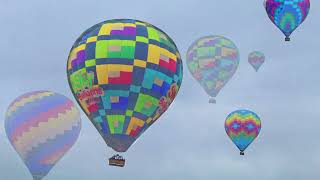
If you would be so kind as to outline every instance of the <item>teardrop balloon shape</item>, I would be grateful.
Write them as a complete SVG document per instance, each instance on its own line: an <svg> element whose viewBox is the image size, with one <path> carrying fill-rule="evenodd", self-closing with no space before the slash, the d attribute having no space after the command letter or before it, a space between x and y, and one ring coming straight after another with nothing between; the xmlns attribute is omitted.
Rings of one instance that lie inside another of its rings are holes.
<svg viewBox="0 0 320 180"><path fill-rule="evenodd" d="M220 91L232 77L236 71L238 67L239 61L239 53L238 49L234 43L230 40L222 36L207 36L199 39L194 42L189 48L187 52L187 62L188 68L190 72L193 76L201 85L208 95L213 98L208 101L211 103L215 103L214 97L216 97Z"/></svg>
<svg viewBox="0 0 320 180"><path fill-rule="evenodd" d="M226 119L225 124L225 129L227 134L240 151L240 154L243 155L245 150L254 140L259 134L261 129L261 121L258 115L255 113L251 111L247 110L238 110L229 114Z"/></svg>
<svg viewBox="0 0 320 180"><path fill-rule="evenodd" d="M266 0L266 11L270 19L283 33L286 37L285 39L286 41L290 41L290 36L293 31L305 20L309 12L310 8L310 1L308 0Z"/></svg>
<svg viewBox="0 0 320 180"><path fill-rule="evenodd" d="M126 152L129 148L137 139L147 129L165 112L176 96L182 81L183 70L182 63L178 49L171 38L160 29L148 23L136 20L128 19L117 19L113 20L108 20L93 26L83 33L74 44L70 52L67 68L67 73L70 87L75 97L80 105L109 147L118 152ZM122 159L117 155L110 159L109 163L112 165Z"/></svg>
<svg viewBox="0 0 320 180"><path fill-rule="evenodd" d="M48 91L36 91L34 92L26 93L13 101L8 108L5 118L5 128L7 136L10 142L22 159L32 175L34 180L40 180L49 173L49 172L53 167L73 145L76 141L79 135L81 128L80 114L77 108L71 100L60 94Z"/></svg>
<svg viewBox="0 0 320 180"><path fill-rule="evenodd" d="M251 66L257 71L259 70L259 69L265 61L265 56L262 52L256 51L252 52L251 52L248 57L248 61Z"/></svg>

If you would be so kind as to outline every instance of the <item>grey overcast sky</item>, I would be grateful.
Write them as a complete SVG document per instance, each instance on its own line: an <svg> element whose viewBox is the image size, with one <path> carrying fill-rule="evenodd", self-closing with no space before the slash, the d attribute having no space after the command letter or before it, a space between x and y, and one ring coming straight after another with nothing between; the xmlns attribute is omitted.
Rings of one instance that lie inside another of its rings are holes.
<svg viewBox="0 0 320 180"><path fill-rule="evenodd" d="M68 87L65 70L68 53L73 43L82 32L93 25L106 19L123 18L137 19L151 23L166 32L176 43L184 59L189 45L197 38L207 35L223 35L233 40L240 50L241 62L234 76L218 95L216 105L208 104L208 97L192 77L185 65L182 88L175 101L161 119L145 132L126 154L127 164L125 168L116 168L107 166L107 160L114 152L107 147L88 119L82 114L82 132L76 144L52 170L45 180L139 180L268 180L315 180L320 178L320 145L318 136L320 124L320 61L319 57L320 25L320 0L312 0L310 13L305 22L293 33L291 42L285 42L282 34L269 20L263 8L263 0L117 0L59 0L18 0L0 0L0 60L1 64L0 79L1 85L0 108L1 119L0 128L0 180L25 180L32 179L28 171L6 138L3 122L6 109L11 101L25 92L44 89L54 91L68 96L74 100ZM239 108L253 109L262 118L262 130L257 140L248 148L244 157L240 157L237 149L228 138L224 130L224 121L228 113ZM254 50L263 51L268 59L257 74L247 62L247 54Z"/></svg>

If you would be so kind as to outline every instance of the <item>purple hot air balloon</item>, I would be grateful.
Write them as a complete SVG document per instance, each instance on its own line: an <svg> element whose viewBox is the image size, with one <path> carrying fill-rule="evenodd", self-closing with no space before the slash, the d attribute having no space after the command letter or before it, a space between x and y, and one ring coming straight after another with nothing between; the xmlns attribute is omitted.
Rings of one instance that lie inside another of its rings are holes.
<svg viewBox="0 0 320 180"><path fill-rule="evenodd" d="M286 41L290 41L290 36L293 31L305 20L309 12L310 6L310 1L308 0L266 0L265 7L267 13L270 19L283 33L286 37L285 39Z"/></svg>

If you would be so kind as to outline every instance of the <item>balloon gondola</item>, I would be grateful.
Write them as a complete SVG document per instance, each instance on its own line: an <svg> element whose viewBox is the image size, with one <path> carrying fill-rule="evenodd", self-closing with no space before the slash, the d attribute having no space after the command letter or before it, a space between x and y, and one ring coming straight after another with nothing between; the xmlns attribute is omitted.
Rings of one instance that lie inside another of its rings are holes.
<svg viewBox="0 0 320 180"><path fill-rule="evenodd" d="M109 165L112 166L124 167L125 165L125 159L121 156L118 154L115 155L110 158L109 159Z"/></svg>
<svg viewBox="0 0 320 180"><path fill-rule="evenodd" d="M210 98L209 101L210 104L215 104L216 102L217 101L213 98Z"/></svg>

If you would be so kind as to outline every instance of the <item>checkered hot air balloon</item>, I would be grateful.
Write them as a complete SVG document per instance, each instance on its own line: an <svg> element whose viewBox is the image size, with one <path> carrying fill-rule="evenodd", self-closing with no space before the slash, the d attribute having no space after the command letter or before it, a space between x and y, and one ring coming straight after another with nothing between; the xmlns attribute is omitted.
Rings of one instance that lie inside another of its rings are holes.
<svg viewBox="0 0 320 180"><path fill-rule="evenodd" d="M173 101L178 91L182 81L182 63L178 49L171 38L161 30L154 26L148 23L136 20L128 19L117 19L113 20L108 20L95 25L83 33L75 42L70 52L67 68L67 74L71 90L80 105L109 147L118 152L126 152L129 148L145 130L149 128L166 110ZM108 161L110 165L124 166L124 160L120 155L116 155Z"/></svg>
<svg viewBox="0 0 320 180"><path fill-rule="evenodd" d="M73 102L64 96L50 91L36 91L34 92L26 93L13 101L8 108L5 118L5 128L7 136L10 142L22 159L32 175L34 180L40 180L49 173L52 168L75 143L79 135L81 127L80 114Z"/></svg>
<svg viewBox="0 0 320 180"><path fill-rule="evenodd" d="M199 39L194 42L189 48L187 52L187 62L188 68L190 72L193 76L200 84L204 89L208 95L212 97L209 101L209 103L215 103L215 98L223 87L224 87L234 74L236 72L239 62L239 52L237 47L231 40L226 38L222 36L207 36Z"/></svg>
<svg viewBox="0 0 320 180"><path fill-rule="evenodd" d="M286 41L290 41L290 36L293 31L305 20L309 12L310 6L310 1L308 0L266 0L265 5L265 9L270 19L283 33L286 37L285 39Z"/></svg>
<svg viewBox="0 0 320 180"><path fill-rule="evenodd" d="M229 114L226 119L225 124L225 129L227 134L235 145L237 146L240 151L240 155L244 155L244 152L247 147L251 144L258 135L260 133L261 127L261 121L258 115L255 113L251 111L247 110L238 110Z"/></svg>

